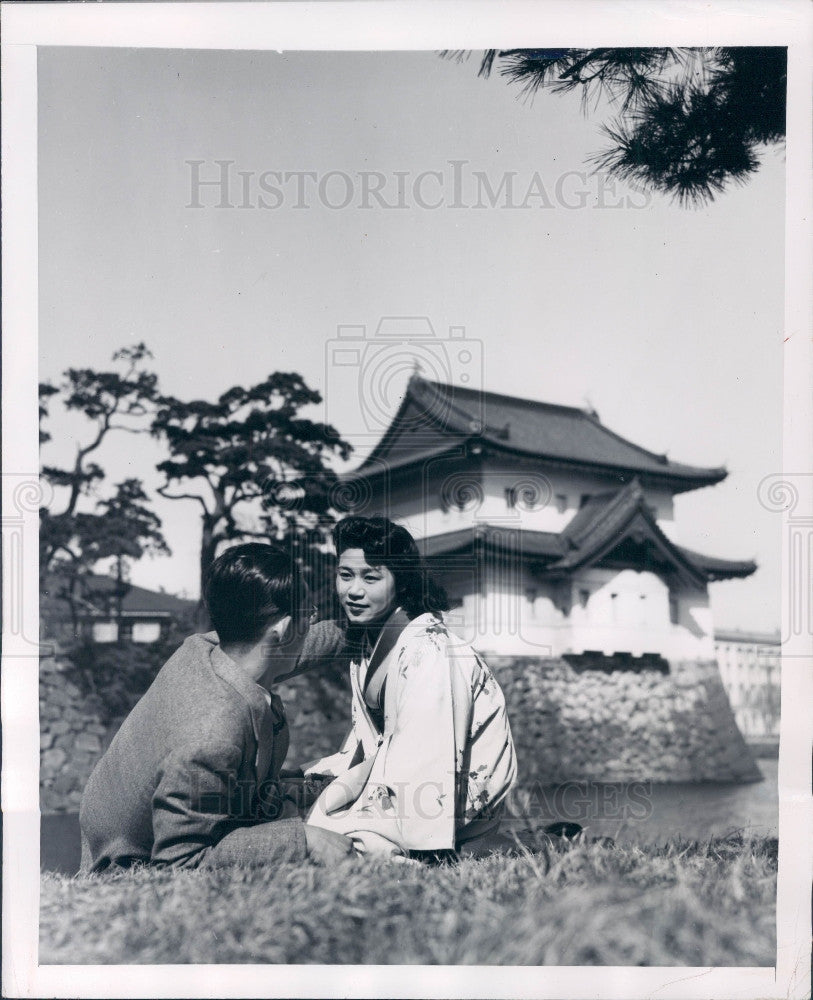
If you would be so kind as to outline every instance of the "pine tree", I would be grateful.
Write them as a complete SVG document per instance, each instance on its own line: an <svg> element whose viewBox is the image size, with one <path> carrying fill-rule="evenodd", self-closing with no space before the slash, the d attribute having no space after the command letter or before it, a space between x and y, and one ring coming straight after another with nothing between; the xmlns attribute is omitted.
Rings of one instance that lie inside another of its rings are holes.
<svg viewBox="0 0 813 1000"><path fill-rule="evenodd" d="M682 205L708 203L731 183L744 183L759 169L761 149L784 141L786 128L787 49L782 47L719 47L699 49L677 48L524 49L486 50L480 62L479 75L487 78L496 67L509 82L521 85L523 94L531 99L540 89L562 94L580 90L584 111L604 101L618 113L601 127L610 144L589 158L594 167L644 188L672 195ZM440 55L465 61L470 54L464 51L446 51Z"/></svg>

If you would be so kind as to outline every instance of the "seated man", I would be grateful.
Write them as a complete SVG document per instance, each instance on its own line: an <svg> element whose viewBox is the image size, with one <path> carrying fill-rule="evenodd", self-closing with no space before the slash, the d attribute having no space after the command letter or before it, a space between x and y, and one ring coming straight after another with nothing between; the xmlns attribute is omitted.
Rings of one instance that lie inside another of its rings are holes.
<svg viewBox="0 0 813 1000"><path fill-rule="evenodd" d="M306 643L308 594L290 554L274 545L247 544L230 548L215 561L208 576L205 598L215 633L191 636L167 662L123 724L88 780L81 806L82 872L95 872L139 862L191 867L301 859L310 854L327 863L352 851L348 838L304 825L294 809L285 808L277 779L288 748L288 730L281 699L268 690L275 680L292 673L305 644L303 659L330 655L335 638L328 622L316 626L317 639Z"/></svg>

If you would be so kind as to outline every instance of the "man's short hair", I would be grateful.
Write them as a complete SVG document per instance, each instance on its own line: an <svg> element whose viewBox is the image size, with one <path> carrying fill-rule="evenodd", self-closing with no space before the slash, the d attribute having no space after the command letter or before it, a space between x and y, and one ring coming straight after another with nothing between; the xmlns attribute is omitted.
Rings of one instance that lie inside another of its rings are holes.
<svg viewBox="0 0 813 1000"><path fill-rule="evenodd" d="M268 626L281 616L290 615L297 624L307 613L308 592L299 567L291 551L275 544L247 543L229 548L216 559L207 573L204 595L211 623L221 644L257 642Z"/></svg>

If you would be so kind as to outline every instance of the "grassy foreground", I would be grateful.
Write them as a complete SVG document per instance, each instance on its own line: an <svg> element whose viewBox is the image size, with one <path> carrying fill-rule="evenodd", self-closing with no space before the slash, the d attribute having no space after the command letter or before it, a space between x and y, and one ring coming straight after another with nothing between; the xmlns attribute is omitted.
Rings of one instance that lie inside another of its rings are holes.
<svg viewBox="0 0 813 1000"><path fill-rule="evenodd" d="M577 841L542 841L536 851L431 867L351 859L329 870L307 862L272 868L236 868L205 872L146 869L96 877L42 876L39 963L248 963L562 965L774 965L777 841L731 838L696 844L676 841L662 847L639 847Z"/></svg>

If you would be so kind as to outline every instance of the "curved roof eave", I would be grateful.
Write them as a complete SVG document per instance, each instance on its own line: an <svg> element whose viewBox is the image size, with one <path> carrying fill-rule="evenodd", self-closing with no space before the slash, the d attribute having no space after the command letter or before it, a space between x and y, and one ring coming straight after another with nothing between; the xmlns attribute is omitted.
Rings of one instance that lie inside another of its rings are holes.
<svg viewBox="0 0 813 1000"><path fill-rule="evenodd" d="M716 484L727 478L728 472L724 467L708 468L682 467L677 472L674 465L663 470L636 470L627 465L593 462L577 459L571 459L516 448L497 442L487 441L486 448L524 459L535 459L542 463L575 470L597 471L605 474L635 476L645 481L672 485L675 494ZM434 458L457 451L468 441L474 441L480 435L471 435L469 439L460 437L455 442L422 451L409 452L384 458L372 453L358 468L342 473L338 478L343 481L353 481L364 478L376 478L388 471L406 469L419 465L428 458Z"/></svg>
<svg viewBox="0 0 813 1000"><path fill-rule="evenodd" d="M700 567L706 575L708 581L712 582L730 579L744 579L756 572L758 565L754 560L730 560L699 553L681 546L676 546L689 560Z"/></svg>
<svg viewBox="0 0 813 1000"><path fill-rule="evenodd" d="M432 456L422 453L417 439L417 449L411 444L400 452L394 445L406 412L411 405L421 408L427 416L427 425L455 440L454 448L466 441L478 439L489 448L511 455L569 467L587 468L613 474L623 472L644 477L648 480L668 484L678 493L718 483L727 477L726 467L700 467L674 462L626 439L602 424L596 415L576 408L440 384L413 374L393 420L374 449L358 468L341 477L349 480L380 475L384 470L372 470L378 462L390 469L405 468L442 452L443 448L432 449ZM552 414L556 420L572 422L576 438L586 422L601 438L591 440L585 451L595 451L603 438L617 443L632 456L640 456L641 461L601 461L587 455L567 455L525 446L519 441L510 442L511 418L502 428L488 422L485 407L489 400L506 411L502 416L512 417L516 423L525 422L525 433L518 436L536 438L535 430L527 424L543 412ZM466 408L465 399L473 400L478 413ZM439 416L441 409L445 415L442 421Z"/></svg>

